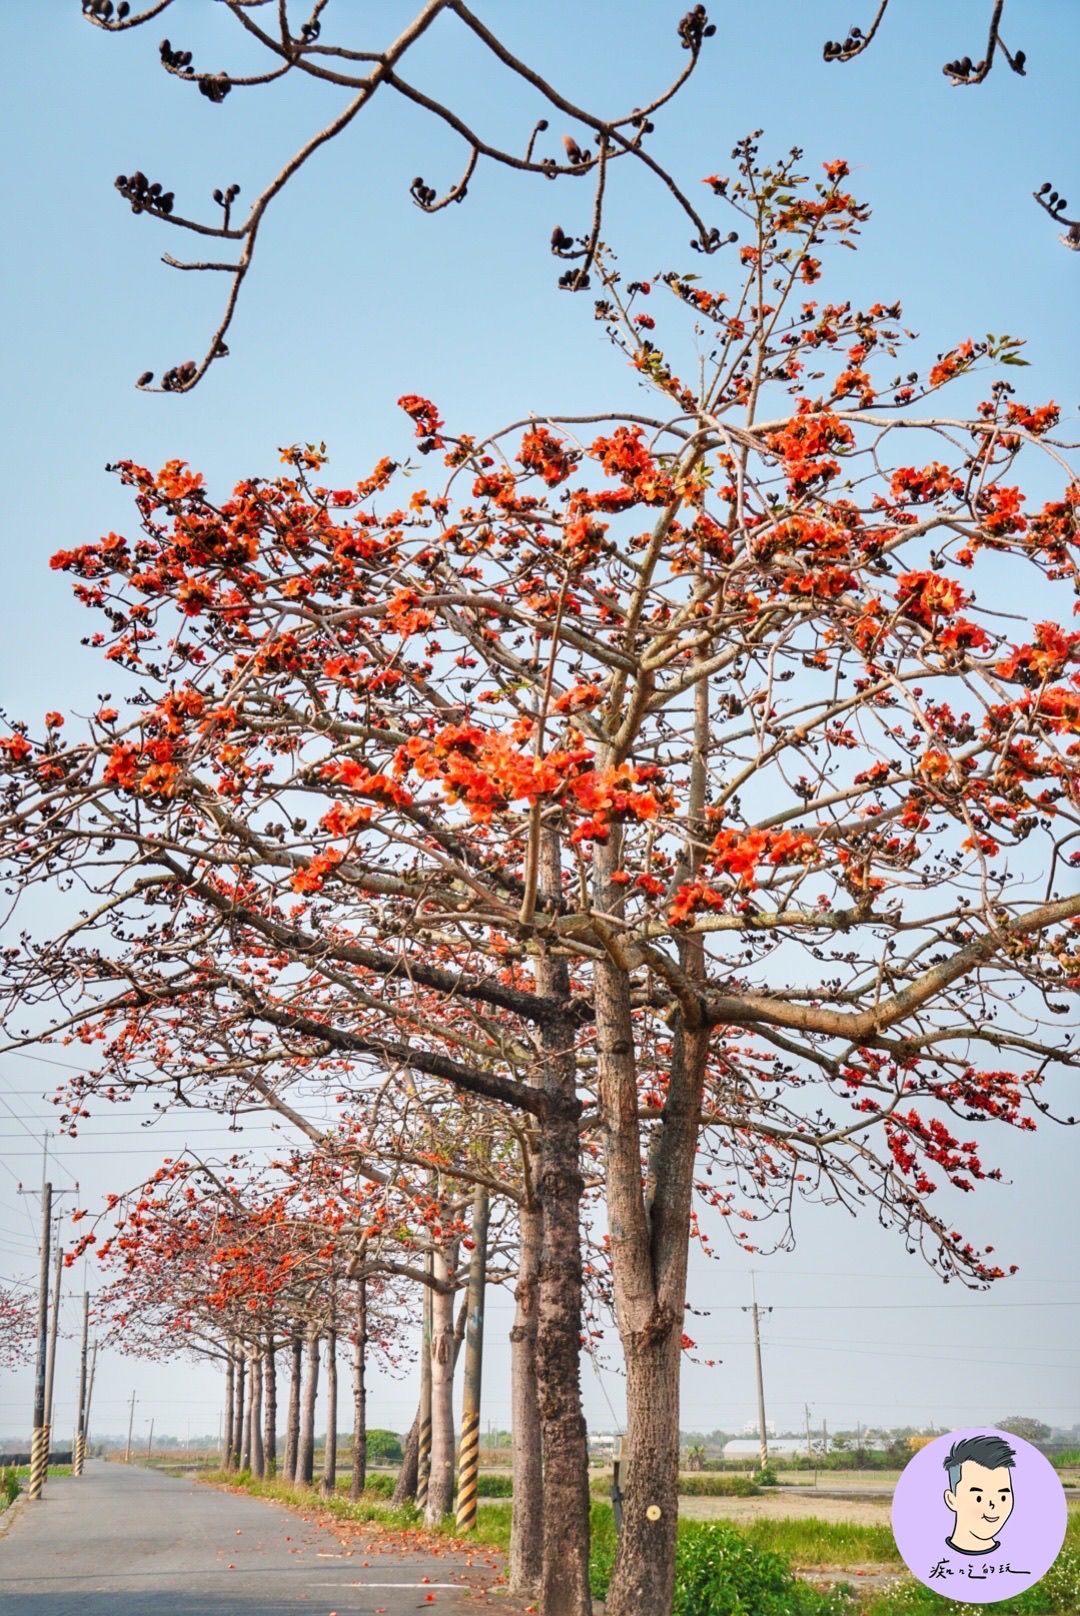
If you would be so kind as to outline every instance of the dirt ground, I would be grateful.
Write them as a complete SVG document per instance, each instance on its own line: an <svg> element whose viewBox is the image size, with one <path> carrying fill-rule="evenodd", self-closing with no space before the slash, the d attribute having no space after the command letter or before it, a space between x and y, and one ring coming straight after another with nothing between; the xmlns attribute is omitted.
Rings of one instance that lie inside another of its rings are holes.
<svg viewBox="0 0 1080 1616"><path fill-rule="evenodd" d="M839 1522L863 1525L889 1525L891 1498L841 1499L801 1495L793 1496L784 1488L751 1498L719 1498L685 1497L680 1499L680 1515L687 1519L706 1520L725 1519L737 1522L770 1519L814 1518L828 1522Z"/></svg>

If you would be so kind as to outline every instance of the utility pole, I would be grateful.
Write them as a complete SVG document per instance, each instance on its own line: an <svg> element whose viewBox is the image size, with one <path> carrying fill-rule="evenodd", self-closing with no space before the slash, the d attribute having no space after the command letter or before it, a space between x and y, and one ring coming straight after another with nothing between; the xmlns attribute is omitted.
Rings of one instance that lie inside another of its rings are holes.
<svg viewBox="0 0 1080 1616"><path fill-rule="evenodd" d="M136 1399L136 1393L133 1391L130 1404L128 1433L125 1459L125 1463L130 1463L131 1456L134 1414Z"/></svg>
<svg viewBox="0 0 1080 1616"><path fill-rule="evenodd" d="M760 1331L760 1316L762 1312L771 1313L772 1307L760 1308L756 1299L756 1276L751 1272L753 1299L751 1308L742 1307L742 1311L752 1313L753 1321L757 1390L759 1441L759 1460L762 1470L768 1465L768 1444L766 1423Z"/></svg>
<svg viewBox="0 0 1080 1616"><path fill-rule="evenodd" d="M85 1458L86 1440L86 1424L88 1396L87 1368L88 1344L89 1304L88 1292L84 1292L82 1333L81 1344L77 1423L73 1457L73 1473L77 1478L82 1475Z"/></svg>
<svg viewBox="0 0 1080 1616"><path fill-rule="evenodd" d="M152 1416L151 1420L147 1448L147 1457L149 1460L152 1456L152 1450L154 1427L154 1419Z"/></svg>
<svg viewBox="0 0 1080 1616"><path fill-rule="evenodd" d="M84 1423L84 1435L86 1450L90 1448L90 1414L95 1381L97 1356L99 1343L95 1341L91 1356L90 1370L87 1393Z"/></svg>
<svg viewBox="0 0 1080 1616"><path fill-rule="evenodd" d="M806 1448L808 1460L812 1458L812 1446L810 1424L810 1409L808 1403L804 1403L806 1438Z"/></svg>
<svg viewBox="0 0 1080 1616"><path fill-rule="evenodd" d="M43 1140L42 1186L40 1192L24 1190L22 1184L18 1183L18 1194L41 1194L41 1222L38 1313L33 1425L32 1429L30 1473L27 1495L31 1501L40 1500L47 1476L49 1452L49 1420L51 1412L51 1373L49 1369L49 1297L48 1292L52 1229L51 1225L54 1191L48 1179L49 1135L46 1131ZM55 1191L56 1199L66 1193L77 1193L77 1184L74 1191Z"/></svg>
<svg viewBox="0 0 1080 1616"><path fill-rule="evenodd" d="M459 1453L456 1523L459 1533L471 1532L476 1526L479 1470L479 1439L489 1211L489 1198L486 1190L478 1186L474 1196L472 1223L473 1252L471 1256L468 1285L462 1424Z"/></svg>
<svg viewBox="0 0 1080 1616"><path fill-rule="evenodd" d="M47 1352L44 1418L44 1426L46 1430L46 1470L49 1462L51 1443L53 1398L60 1300L64 1254L63 1248L58 1246L56 1252L56 1259Z"/></svg>
<svg viewBox="0 0 1080 1616"><path fill-rule="evenodd" d="M48 1431L45 1424L49 1265L50 1253L52 1202L52 1185L46 1182L41 1191L42 1213L40 1252L38 1323L33 1423L28 1497L32 1500L40 1499L44 1485L48 1466Z"/></svg>

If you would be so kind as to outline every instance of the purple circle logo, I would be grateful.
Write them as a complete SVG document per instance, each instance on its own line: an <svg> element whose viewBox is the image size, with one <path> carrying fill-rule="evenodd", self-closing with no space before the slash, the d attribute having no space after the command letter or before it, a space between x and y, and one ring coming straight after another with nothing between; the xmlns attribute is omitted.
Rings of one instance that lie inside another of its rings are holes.
<svg viewBox="0 0 1080 1616"><path fill-rule="evenodd" d="M1031 1443L989 1426L957 1430L934 1440L911 1457L900 1478L893 1497L892 1524L896 1544L907 1567L920 1582L948 1599L970 1604L996 1604L1031 1587L1046 1574L1062 1549L1067 1521L1067 1506L1061 1481L1048 1460Z"/></svg>

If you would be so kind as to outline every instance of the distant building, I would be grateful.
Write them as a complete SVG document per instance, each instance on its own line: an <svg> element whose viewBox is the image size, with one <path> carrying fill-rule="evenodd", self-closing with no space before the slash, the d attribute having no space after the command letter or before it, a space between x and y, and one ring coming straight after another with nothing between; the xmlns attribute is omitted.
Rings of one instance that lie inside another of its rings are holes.
<svg viewBox="0 0 1080 1616"><path fill-rule="evenodd" d="M722 1457L726 1460L758 1458L759 1452L759 1441L757 1437L732 1439L727 1442L722 1451ZM771 1457L792 1457L806 1453L806 1445L804 1440L793 1438L774 1438L770 1436L768 1440L768 1450Z"/></svg>

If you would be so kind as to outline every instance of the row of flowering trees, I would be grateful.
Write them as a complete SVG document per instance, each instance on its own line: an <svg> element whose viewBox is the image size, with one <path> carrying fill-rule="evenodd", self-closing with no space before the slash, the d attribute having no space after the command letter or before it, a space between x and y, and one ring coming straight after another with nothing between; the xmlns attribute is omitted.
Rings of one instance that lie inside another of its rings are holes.
<svg viewBox="0 0 1080 1616"><path fill-rule="evenodd" d="M1076 1064L1057 1021L1077 980L1076 834L1080 635L1070 629L1080 495L1054 405L1019 402L999 367L1018 363L1013 339L958 340L927 366L911 359L900 304L827 301L821 293L826 248L853 244L867 216L840 161L809 177L798 150L770 166L749 139L707 183L738 220L724 288L676 269L628 283L598 247L595 312L644 389L640 409L537 415L483 436L448 425L430 400L405 395L424 469L384 458L360 482L331 483L321 446L287 448L279 477L248 477L222 498L184 463L115 468L136 503L137 528L54 556L93 612L111 687L77 725L12 723L2 847L8 884L19 898L46 884L75 895L64 930L13 945L4 960L13 1038L59 1037L86 1048L86 1068L66 1096L72 1125L102 1099L140 1087L221 1113L268 1108L297 1126L321 1164L243 1250L230 1308L260 1294L254 1272L274 1271L289 1296L317 1294L319 1329L341 1328L364 1274L431 1292L434 1342L451 1330L470 1186L482 1185L505 1206L506 1273L517 1285L515 1413L539 1428L542 1471L514 1497L547 1616L588 1616L588 1493L579 1365L592 1302L610 1296L627 1378L625 1516L607 1605L611 1616L651 1616L671 1608L677 1504L679 1385L690 1241L721 1219L748 1252L785 1237L799 1196L873 1213L950 1278L983 1285L1006 1268L952 1225L951 1197L997 1176L981 1140L989 1124L1029 1130L1053 1105L1053 1075ZM342 1114L329 1152L312 1101ZM983 372L982 403L949 406ZM1026 497L1020 461L1043 494Z"/></svg>

